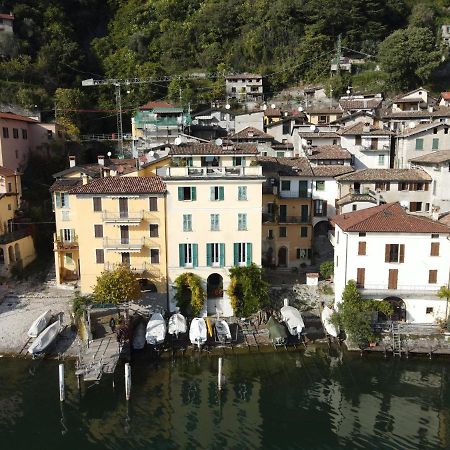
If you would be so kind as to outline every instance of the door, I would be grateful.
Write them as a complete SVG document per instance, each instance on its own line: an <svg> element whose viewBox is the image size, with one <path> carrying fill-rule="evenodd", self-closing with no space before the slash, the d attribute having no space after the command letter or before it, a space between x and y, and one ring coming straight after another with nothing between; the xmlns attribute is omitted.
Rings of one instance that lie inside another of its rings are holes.
<svg viewBox="0 0 450 450"><path fill-rule="evenodd" d="M287 248L285 247L280 247L278 253L278 266L281 267L287 267Z"/></svg>
<svg viewBox="0 0 450 450"><path fill-rule="evenodd" d="M398 269L389 269L388 290L389 289L397 289L398 273Z"/></svg>
<svg viewBox="0 0 450 450"><path fill-rule="evenodd" d="M308 205L302 205L301 208L301 219L302 223L304 222L308 222L309 220L309 209Z"/></svg>
<svg viewBox="0 0 450 450"><path fill-rule="evenodd" d="M287 214L287 205L281 205L280 204L279 209L280 222L286 222Z"/></svg>
<svg viewBox="0 0 450 450"><path fill-rule="evenodd" d="M122 253L121 256L122 260L122 264L129 266L130 264L130 253Z"/></svg>
<svg viewBox="0 0 450 450"><path fill-rule="evenodd" d="M361 186L360 183L356 182L354 184L354 193L360 193Z"/></svg>
<svg viewBox="0 0 450 450"><path fill-rule="evenodd" d="M378 148L378 138L372 138L371 141L371 149L373 150L377 150Z"/></svg>
<svg viewBox="0 0 450 450"><path fill-rule="evenodd" d="M308 190L308 182L306 181L299 181L299 197L302 198L307 198Z"/></svg>
<svg viewBox="0 0 450 450"><path fill-rule="evenodd" d="M120 227L121 233L121 244L129 244L129 227L127 226L122 226Z"/></svg>
<svg viewBox="0 0 450 450"><path fill-rule="evenodd" d="M126 198L119 198L119 208L120 216L121 218L128 217L128 199Z"/></svg>
<svg viewBox="0 0 450 450"><path fill-rule="evenodd" d="M360 288L364 288L365 282L365 268L358 268L357 271L357 287Z"/></svg>

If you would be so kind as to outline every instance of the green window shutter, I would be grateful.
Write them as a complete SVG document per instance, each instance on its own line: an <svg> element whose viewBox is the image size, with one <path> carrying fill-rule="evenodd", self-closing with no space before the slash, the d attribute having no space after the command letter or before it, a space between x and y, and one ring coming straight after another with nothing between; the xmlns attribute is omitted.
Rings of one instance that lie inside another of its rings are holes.
<svg viewBox="0 0 450 450"><path fill-rule="evenodd" d="M236 157L233 157L232 161L232 165L235 166L236 166Z"/></svg>
<svg viewBox="0 0 450 450"><path fill-rule="evenodd" d="M220 245L220 267L224 267L225 265L225 245L226 244L222 243Z"/></svg>
<svg viewBox="0 0 450 450"><path fill-rule="evenodd" d="M238 242L233 244L234 253L234 257L233 261L235 267L236 266L238 265L239 245Z"/></svg>
<svg viewBox="0 0 450 450"><path fill-rule="evenodd" d="M247 228L247 214L243 214L243 229L246 230Z"/></svg>
<svg viewBox="0 0 450 450"><path fill-rule="evenodd" d="M67 193L62 194L64 195L65 199L65 208L69 208L69 194Z"/></svg>
<svg viewBox="0 0 450 450"><path fill-rule="evenodd" d="M210 187L210 200L213 201L215 200L215 187Z"/></svg>
<svg viewBox="0 0 450 450"><path fill-rule="evenodd" d="M183 188L182 187L178 187L178 200L180 201L184 200L183 192Z"/></svg>
<svg viewBox="0 0 450 450"><path fill-rule="evenodd" d="M185 265L185 244L179 244L179 265L180 267L184 267Z"/></svg>
<svg viewBox="0 0 450 450"><path fill-rule="evenodd" d="M64 231L62 228L59 232L60 236L60 240L63 241L64 241Z"/></svg>
<svg viewBox="0 0 450 450"><path fill-rule="evenodd" d="M252 262L252 243L247 243L247 249L246 262L247 266L250 266Z"/></svg>
<svg viewBox="0 0 450 450"><path fill-rule="evenodd" d="M219 200L222 200L223 202L224 198L224 187L222 186L220 187L219 188Z"/></svg>
<svg viewBox="0 0 450 450"><path fill-rule="evenodd" d="M193 267L198 267L198 244L192 244L193 254Z"/></svg>
<svg viewBox="0 0 450 450"><path fill-rule="evenodd" d="M197 197L196 196L196 187L192 187L191 190L191 199L192 201L196 201Z"/></svg>
<svg viewBox="0 0 450 450"><path fill-rule="evenodd" d="M212 244L206 244L206 248L207 262L207 266L210 267L211 265L212 247L211 249Z"/></svg>
<svg viewBox="0 0 450 450"><path fill-rule="evenodd" d="M241 164L244 168L245 165L245 162L246 158L244 157L242 157L241 160Z"/></svg>
<svg viewBox="0 0 450 450"><path fill-rule="evenodd" d="M55 203L57 208L61 208L61 194L60 192L56 192L55 195Z"/></svg>
<svg viewBox="0 0 450 450"><path fill-rule="evenodd" d="M432 143L432 150L438 150L439 148L439 138L433 138Z"/></svg>
<svg viewBox="0 0 450 450"><path fill-rule="evenodd" d="M71 237L71 241L75 241L75 229L71 229L70 232Z"/></svg>
<svg viewBox="0 0 450 450"><path fill-rule="evenodd" d="M423 139L421 138L417 138L415 144L415 149L418 150L423 150Z"/></svg>

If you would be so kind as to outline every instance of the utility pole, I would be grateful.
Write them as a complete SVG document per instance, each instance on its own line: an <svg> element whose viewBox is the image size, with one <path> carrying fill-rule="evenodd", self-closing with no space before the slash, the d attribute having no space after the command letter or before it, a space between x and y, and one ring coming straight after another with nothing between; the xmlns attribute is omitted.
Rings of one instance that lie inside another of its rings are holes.
<svg viewBox="0 0 450 450"><path fill-rule="evenodd" d="M340 61L342 53L341 38L341 34L338 35L337 46L336 55L337 71L337 75L341 74L340 73Z"/></svg>
<svg viewBox="0 0 450 450"><path fill-rule="evenodd" d="M124 158L123 149L123 127L122 116L121 93L121 87L119 83L115 84L115 89L117 110L117 130L118 134L117 138L118 142L118 154L120 158Z"/></svg>

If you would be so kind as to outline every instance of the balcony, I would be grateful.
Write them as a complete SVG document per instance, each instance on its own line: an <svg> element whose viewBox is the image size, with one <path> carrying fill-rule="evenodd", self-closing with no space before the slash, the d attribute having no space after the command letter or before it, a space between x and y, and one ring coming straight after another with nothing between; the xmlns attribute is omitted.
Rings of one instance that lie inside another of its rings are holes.
<svg viewBox="0 0 450 450"><path fill-rule="evenodd" d="M311 197L311 193L307 192L299 191L301 192L295 191L280 191L279 195L281 199L282 198L299 198L310 199Z"/></svg>
<svg viewBox="0 0 450 450"><path fill-rule="evenodd" d="M161 273L159 268L153 264L148 262L139 264L123 263L104 263L104 270L107 271L114 270L121 266L124 266L130 269L133 273L138 274L142 274L146 273L155 277L159 277Z"/></svg>
<svg viewBox="0 0 450 450"><path fill-rule="evenodd" d="M394 297L409 298L417 298L418 296L424 299L437 299L437 292L440 287L434 284L428 285L406 285L398 284L396 289L389 288L387 284L371 284L365 283L363 287L358 287L360 290L363 297L374 298L384 298L392 296Z"/></svg>
<svg viewBox="0 0 450 450"><path fill-rule="evenodd" d="M275 223L276 221L276 216L273 214L266 213L262 213L262 222L265 223Z"/></svg>
<svg viewBox="0 0 450 450"><path fill-rule="evenodd" d="M57 251L63 251L78 250L79 246L78 241L76 236L70 241L65 241L58 239L54 242L54 250Z"/></svg>
<svg viewBox="0 0 450 450"><path fill-rule="evenodd" d="M0 236L0 245L5 245L23 238L29 235L30 235L30 233L28 229L19 229L14 231L8 232Z"/></svg>
<svg viewBox="0 0 450 450"><path fill-rule="evenodd" d="M162 167L157 169L157 175L164 177L172 177L176 178L193 177L211 178L218 177L262 177L262 166L237 166L235 167L231 166L229 167Z"/></svg>
<svg viewBox="0 0 450 450"><path fill-rule="evenodd" d="M115 212L107 211L103 211L102 216L103 222L107 223L122 224L139 224L143 219L144 215L144 211L132 212L125 211Z"/></svg>
<svg viewBox="0 0 450 450"><path fill-rule="evenodd" d="M360 151L363 152L376 152L378 151L385 152L390 150L390 146L388 145L380 145L376 147L361 145L362 146L358 146Z"/></svg>
<svg viewBox="0 0 450 450"><path fill-rule="evenodd" d="M118 251L127 252L140 252L142 248L145 244L145 238L137 239L131 239L127 238L117 239L104 238L103 243L103 248L106 250Z"/></svg>
<svg viewBox="0 0 450 450"><path fill-rule="evenodd" d="M308 215L309 216L279 216L278 221L281 224L305 224L310 222L312 218Z"/></svg>

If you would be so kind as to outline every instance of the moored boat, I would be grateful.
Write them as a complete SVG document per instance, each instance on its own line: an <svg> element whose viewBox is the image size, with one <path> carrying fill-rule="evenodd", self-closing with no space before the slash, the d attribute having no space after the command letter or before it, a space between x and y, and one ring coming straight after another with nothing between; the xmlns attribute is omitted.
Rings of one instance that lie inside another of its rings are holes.
<svg viewBox="0 0 450 450"><path fill-rule="evenodd" d="M274 345L284 345L286 341L287 337L286 329L283 325L271 316L268 321L267 325L269 332L269 336L272 341Z"/></svg>
<svg viewBox="0 0 450 450"><path fill-rule="evenodd" d="M207 342L207 328L205 320L202 318L194 318L190 325L189 336L191 343L200 347Z"/></svg>
<svg viewBox="0 0 450 450"><path fill-rule="evenodd" d="M231 342L231 334L229 326L227 322L223 319L217 319L215 323L215 328L217 336L218 341L222 343L227 343Z"/></svg>
<svg viewBox="0 0 450 450"><path fill-rule="evenodd" d="M132 345L133 349L136 350L140 350L144 348L146 340L146 326L144 322L140 321L139 321L134 328L133 332Z"/></svg>
<svg viewBox="0 0 450 450"><path fill-rule="evenodd" d="M290 334L296 336L300 334L304 327L304 323L303 319L299 310L294 307L286 305L282 307L280 311L283 321L286 325Z"/></svg>
<svg viewBox="0 0 450 450"><path fill-rule="evenodd" d="M331 318L334 312L333 309L330 308L326 305L325 304L321 315L322 322L325 329L326 333L333 337L338 337L339 333L339 331L335 325L331 322Z"/></svg>
<svg viewBox="0 0 450 450"><path fill-rule="evenodd" d="M166 333L166 325L163 316L159 313L153 313L147 325L146 330L146 335L145 335L147 343L154 346L160 345L164 342Z"/></svg>
<svg viewBox="0 0 450 450"><path fill-rule="evenodd" d="M59 320L57 320L46 328L44 331L42 331L31 345L28 350L29 354L35 355L44 352L56 338L59 333L61 328Z"/></svg>
<svg viewBox="0 0 450 450"><path fill-rule="evenodd" d="M187 329L187 327L186 318L180 313L174 313L170 318L168 324L168 333L172 335L175 335L178 339L178 335L181 334L186 333Z"/></svg>
<svg viewBox="0 0 450 450"><path fill-rule="evenodd" d="M27 335L32 338L36 338L47 326L52 316L51 311L52 310L47 310L36 319L33 323L28 331Z"/></svg>

